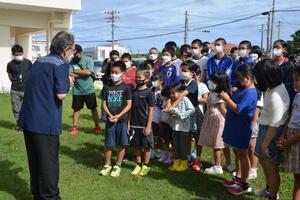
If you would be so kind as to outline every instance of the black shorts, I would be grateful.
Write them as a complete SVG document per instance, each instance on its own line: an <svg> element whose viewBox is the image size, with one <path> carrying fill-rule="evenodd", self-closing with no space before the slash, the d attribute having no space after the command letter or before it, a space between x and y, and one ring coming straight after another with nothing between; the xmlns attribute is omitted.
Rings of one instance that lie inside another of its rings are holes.
<svg viewBox="0 0 300 200"><path fill-rule="evenodd" d="M131 128L131 131L134 131L134 134L132 140L130 142L131 146L135 148L146 148L151 147L149 148L154 148L154 142L153 133L147 136L144 135L143 130L145 129L139 128Z"/></svg>
<svg viewBox="0 0 300 200"><path fill-rule="evenodd" d="M84 107L84 103L85 103L88 109L93 109L97 108L97 102L95 93L90 93L92 94L84 95L73 95L73 97L72 108L75 112L80 110Z"/></svg>

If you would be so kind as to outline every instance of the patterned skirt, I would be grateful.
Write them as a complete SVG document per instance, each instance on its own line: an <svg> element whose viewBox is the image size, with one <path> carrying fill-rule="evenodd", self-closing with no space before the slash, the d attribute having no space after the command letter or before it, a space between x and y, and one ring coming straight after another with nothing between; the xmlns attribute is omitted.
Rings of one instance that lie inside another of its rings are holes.
<svg viewBox="0 0 300 200"><path fill-rule="evenodd" d="M284 155L285 171L287 172L291 172L295 174L300 174L300 142L297 142L289 147L285 152ZM298 135L300 130L300 129L293 129L289 128L285 137L287 139L293 137L298 131Z"/></svg>

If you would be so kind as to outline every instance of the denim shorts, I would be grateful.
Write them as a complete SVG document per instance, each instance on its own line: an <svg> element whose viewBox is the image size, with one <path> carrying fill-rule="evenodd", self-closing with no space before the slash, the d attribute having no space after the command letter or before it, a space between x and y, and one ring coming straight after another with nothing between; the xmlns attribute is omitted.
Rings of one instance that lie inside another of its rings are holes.
<svg viewBox="0 0 300 200"><path fill-rule="evenodd" d="M125 122L120 122L112 123L108 122L106 123L105 140L105 146L108 147L112 148L116 146L128 146L129 144L129 139L127 131L128 131L128 124Z"/></svg>
<svg viewBox="0 0 300 200"><path fill-rule="evenodd" d="M278 165L281 163L283 156L283 152L277 148L277 143L282 133L284 126L282 126L277 128L276 127L276 132L274 137L270 143L268 147L270 159L271 160L273 164ZM257 138L257 143L256 145L254 154L260 159L265 159L262 152L262 145L266 136L267 131L269 127L270 126L263 125L259 125L258 137Z"/></svg>

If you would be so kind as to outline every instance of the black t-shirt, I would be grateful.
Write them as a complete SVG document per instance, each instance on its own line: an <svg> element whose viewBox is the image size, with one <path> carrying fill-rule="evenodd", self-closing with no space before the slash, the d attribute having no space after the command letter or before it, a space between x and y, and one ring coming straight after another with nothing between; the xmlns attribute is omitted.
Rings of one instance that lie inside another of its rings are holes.
<svg viewBox="0 0 300 200"><path fill-rule="evenodd" d="M101 95L101 99L105 101L108 108L112 115L116 115L120 113L127 105L127 100L132 100L132 92L130 86L127 85L123 83L119 84L121 85L105 85L102 91ZM124 114L119 120L119 121L126 122L128 121L128 114Z"/></svg>
<svg viewBox="0 0 300 200"><path fill-rule="evenodd" d="M193 105L194 106L195 106L199 105L198 100L198 86L196 81L194 80L192 80L187 86L184 81L183 79L182 81L180 82L186 86L186 90L190 93L187 96Z"/></svg>
<svg viewBox="0 0 300 200"><path fill-rule="evenodd" d="M23 58L25 59L21 62L19 62L15 60L13 60L7 64L7 73L10 73L12 77L11 80L12 83L11 88L13 90L24 91L29 73L32 66L32 64L30 60Z"/></svg>
<svg viewBox="0 0 300 200"><path fill-rule="evenodd" d="M131 112L131 125L133 126L146 127L149 113L148 112L148 108L154 106L154 95L152 91L148 88L147 88L143 90L135 90L133 93L133 102Z"/></svg>
<svg viewBox="0 0 300 200"><path fill-rule="evenodd" d="M282 76L283 82L289 94L289 95L291 102L291 106L293 101L293 100L296 93L295 92L293 84L293 76L294 64L292 62L288 61L289 62L284 62L279 66L282 72Z"/></svg>

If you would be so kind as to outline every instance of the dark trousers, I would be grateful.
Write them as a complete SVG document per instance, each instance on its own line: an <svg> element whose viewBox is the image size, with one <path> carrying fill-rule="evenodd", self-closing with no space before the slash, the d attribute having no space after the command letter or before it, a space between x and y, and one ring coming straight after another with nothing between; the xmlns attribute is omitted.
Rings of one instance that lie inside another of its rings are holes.
<svg viewBox="0 0 300 200"><path fill-rule="evenodd" d="M189 153L188 151L189 133L187 132L177 131L173 131L173 145L175 154L174 156L177 161L177 159L182 160L187 160L188 158Z"/></svg>
<svg viewBox="0 0 300 200"><path fill-rule="evenodd" d="M59 136L54 136L38 134L34 133L24 130L24 136L28 159L30 175L30 183L31 191L35 200L60 200L58 184L59 178Z"/></svg>

